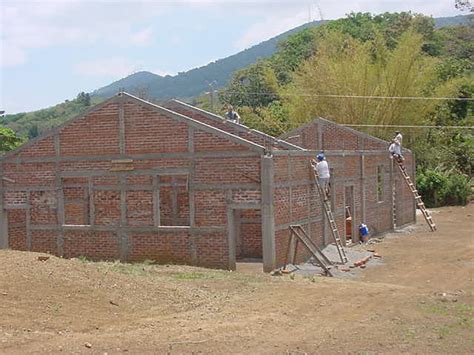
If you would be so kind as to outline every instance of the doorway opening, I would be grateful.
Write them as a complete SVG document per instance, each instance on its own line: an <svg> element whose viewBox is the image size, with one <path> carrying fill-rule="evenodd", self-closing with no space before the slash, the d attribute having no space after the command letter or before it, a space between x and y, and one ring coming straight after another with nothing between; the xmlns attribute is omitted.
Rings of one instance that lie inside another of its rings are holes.
<svg viewBox="0 0 474 355"><path fill-rule="evenodd" d="M261 213L260 209L236 209L234 212L234 217L235 235L236 241L235 245L236 251L235 255L238 262L253 261L257 261L261 262L263 257L262 248L262 236Z"/></svg>
<svg viewBox="0 0 474 355"><path fill-rule="evenodd" d="M349 243L353 243L357 242L357 237L355 231L356 230L355 225L355 217L354 215L355 211L354 190L354 186L346 186L344 193L344 200L345 222L345 230L344 234L345 236L344 240L346 245Z"/></svg>

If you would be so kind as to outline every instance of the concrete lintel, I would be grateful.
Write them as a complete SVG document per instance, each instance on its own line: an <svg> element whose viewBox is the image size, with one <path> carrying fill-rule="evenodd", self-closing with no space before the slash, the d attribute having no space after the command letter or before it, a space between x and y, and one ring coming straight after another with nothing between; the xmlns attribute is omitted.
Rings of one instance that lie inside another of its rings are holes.
<svg viewBox="0 0 474 355"><path fill-rule="evenodd" d="M152 174L161 175L185 175L189 174L189 168L159 168L155 169L148 169L128 171L124 175L148 175ZM104 176L120 176L125 173L119 172L112 172L108 170L79 170L77 171L65 171L61 172L61 177L81 177Z"/></svg>
<svg viewBox="0 0 474 355"><path fill-rule="evenodd" d="M229 203L228 206L229 207L233 209L261 209L262 206L261 203L259 203L255 202L255 203L250 202L248 203Z"/></svg>
<svg viewBox="0 0 474 355"><path fill-rule="evenodd" d="M31 230L54 231L60 231L62 230L67 231L71 230L84 231L105 231L114 232L123 231L128 233L151 232L174 232L179 233L188 231L198 234L221 232L226 232L226 226L206 226L202 227L180 226L127 226L119 227L115 225L94 225L96 226L88 225L37 225L31 224Z"/></svg>
<svg viewBox="0 0 474 355"><path fill-rule="evenodd" d="M195 184L194 186L194 190L221 190L236 189L234 190L243 189L247 189L251 190L260 189L260 184L256 183L222 183L220 184Z"/></svg>
<svg viewBox="0 0 474 355"><path fill-rule="evenodd" d="M4 209L7 210L24 209L29 209L32 207L27 203L25 204L8 204L3 206Z"/></svg>
<svg viewBox="0 0 474 355"><path fill-rule="evenodd" d="M86 161L103 161L124 159L139 160L164 159L182 159L209 158L242 157L260 157L261 154L257 152L247 151L224 151L220 152L200 152L158 153L134 154L128 154L120 155L114 154L85 156L66 156L62 155L58 157L53 156L45 157L22 157L15 159L15 162L19 164L24 163L42 163L63 162Z"/></svg>

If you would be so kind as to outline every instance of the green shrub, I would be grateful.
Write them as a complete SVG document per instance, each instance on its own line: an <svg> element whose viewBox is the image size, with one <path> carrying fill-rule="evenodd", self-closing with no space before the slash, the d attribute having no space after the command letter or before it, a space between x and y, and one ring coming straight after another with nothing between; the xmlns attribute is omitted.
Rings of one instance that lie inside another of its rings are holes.
<svg viewBox="0 0 474 355"><path fill-rule="evenodd" d="M471 193L470 183L470 179L467 175L452 173L448 177L448 181L445 192L444 201L446 205L466 205L469 201Z"/></svg>
<svg viewBox="0 0 474 355"><path fill-rule="evenodd" d="M423 199L427 207L435 207L443 205L444 196L448 184L448 180L446 176L442 173L436 170L432 169L428 169L424 171L420 171L417 175L417 188Z"/></svg>
<svg viewBox="0 0 474 355"><path fill-rule="evenodd" d="M420 169L417 173L417 188L423 199L427 207L437 207L447 205L464 205L468 203L471 194L470 179L467 175L454 171L447 172L434 169L428 169L424 170Z"/></svg>

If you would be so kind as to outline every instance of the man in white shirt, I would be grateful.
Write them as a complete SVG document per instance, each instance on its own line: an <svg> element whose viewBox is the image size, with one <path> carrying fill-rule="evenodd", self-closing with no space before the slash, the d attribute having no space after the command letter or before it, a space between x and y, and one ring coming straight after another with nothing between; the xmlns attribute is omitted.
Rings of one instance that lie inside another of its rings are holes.
<svg viewBox="0 0 474 355"><path fill-rule="evenodd" d="M228 110L226 113L226 118L231 121L236 123L240 123L240 118L239 114L235 111L232 105L228 105Z"/></svg>
<svg viewBox="0 0 474 355"><path fill-rule="evenodd" d="M394 139L398 141L400 146L400 148L401 150L403 137L400 131L395 131L395 137Z"/></svg>
<svg viewBox="0 0 474 355"><path fill-rule="evenodd" d="M400 142L396 139L393 139L389 147L389 151L392 155L394 157L400 162L401 162L404 160L403 156L401 152L401 146Z"/></svg>
<svg viewBox="0 0 474 355"><path fill-rule="evenodd" d="M322 189L324 193L325 200L327 200L329 193L329 188L330 172L328 164L326 160L325 159L324 154L321 153L317 155L317 161L318 161L314 168L317 174L318 178L318 182Z"/></svg>

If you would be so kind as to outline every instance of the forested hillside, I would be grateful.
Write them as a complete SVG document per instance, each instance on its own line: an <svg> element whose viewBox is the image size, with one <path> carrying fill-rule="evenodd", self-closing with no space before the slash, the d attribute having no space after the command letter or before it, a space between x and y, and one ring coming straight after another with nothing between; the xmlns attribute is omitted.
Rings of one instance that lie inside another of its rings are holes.
<svg viewBox="0 0 474 355"><path fill-rule="evenodd" d="M28 113L21 113L10 115L6 115L4 119L4 126L11 129L20 136L28 138L34 138L44 131L57 126L63 123L69 119L84 112L92 106L104 100L104 99L96 97L91 97L88 93L80 92L74 100L67 100L63 103L44 109Z"/></svg>
<svg viewBox="0 0 474 355"><path fill-rule="evenodd" d="M270 108L273 116L282 118L285 110L272 95L284 85L290 82L293 71L298 68L302 60L306 59L315 52L315 28L322 23L316 21L293 29L253 47L229 57L189 71L173 76L162 77L148 72L139 72L113 83L90 94L81 93L76 99L70 100L52 107L28 113L22 113L5 116L3 124L12 129L21 136L34 137L46 130L62 123L72 117L83 112L92 105L116 93L121 89L148 99L157 99L169 97L188 98L196 97L209 89L209 83L213 83L214 88L224 87L229 81L235 71L242 69L255 72L261 75L262 70L271 73L264 69L270 62L275 79L270 74L266 75L264 80L253 82L246 89L258 90L265 89L270 91L265 98L260 98L262 102L271 103ZM386 23L390 17L395 15L386 14L373 18L377 20L367 20L368 14L353 16L353 28L342 29L346 31L361 31L358 35L364 37L364 33L370 33L373 23ZM435 25L448 26L458 23L467 21L467 16L457 16L433 20ZM329 29L335 26L343 26L344 21L337 20L328 22L325 28ZM403 29L407 24L401 21L396 25ZM273 133L280 132L283 127L269 130ZM243 88L234 85L232 89L238 91ZM461 46L452 43L456 50L460 50ZM234 99L240 106L245 103ZM260 101L254 97L252 100ZM203 101L197 98L197 102ZM252 66L256 62L260 63Z"/></svg>
<svg viewBox="0 0 474 355"><path fill-rule="evenodd" d="M434 20L425 16L408 13L373 15L358 13L316 28L309 28L287 39L276 54L235 73L228 86L219 93L220 104L214 107L220 112L225 104L230 103L237 107L245 124L274 135L282 133L320 116L345 124L361 124L381 126L365 130L384 139L392 138L394 128L382 127L398 125L465 126L466 129L442 129L404 128L406 146L416 153L418 168L418 187L429 205L456 203L466 203L469 195L469 181L474 171L474 147L473 130L467 128L474 125L473 109L474 31L473 23L436 29ZM206 106L206 97L200 101Z"/></svg>

